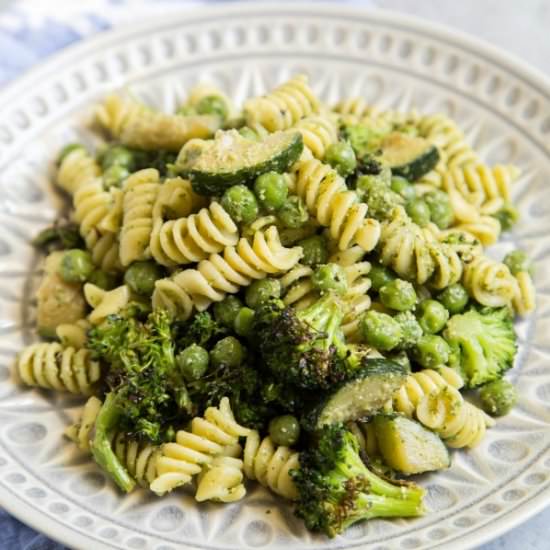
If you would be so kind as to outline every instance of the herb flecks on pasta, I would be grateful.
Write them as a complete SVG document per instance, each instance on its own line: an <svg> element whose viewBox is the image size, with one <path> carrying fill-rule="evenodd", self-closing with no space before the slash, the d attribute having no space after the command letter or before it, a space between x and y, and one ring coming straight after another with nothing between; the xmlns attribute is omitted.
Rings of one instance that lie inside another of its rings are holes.
<svg viewBox="0 0 550 550"><path fill-rule="evenodd" d="M174 101L175 112L160 112L126 93L110 95L96 108L97 122L107 143L96 150L69 143L58 156L55 183L73 209L32 241L47 254L36 291L38 334L49 341L32 343L16 357L17 380L28 386L88 396L76 420L64 435L92 459L126 493L141 485L160 496L192 484L196 501L223 504L243 500L254 482L289 501L310 530L334 536L361 519L419 516L424 512L422 487L394 479L450 467L449 449L473 448L489 435L496 416L507 414L519 399L516 389L504 376L514 363L518 347L513 315L526 316L536 308L534 269L525 251L511 250L500 262L488 249L519 219L512 190L520 170L503 157L496 165L487 164L455 120L444 114L384 109L362 97L342 98L333 108L323 103L303 74L240 104L213 83L200 83ZM479 409L464 390L479 392Z"/></svg>

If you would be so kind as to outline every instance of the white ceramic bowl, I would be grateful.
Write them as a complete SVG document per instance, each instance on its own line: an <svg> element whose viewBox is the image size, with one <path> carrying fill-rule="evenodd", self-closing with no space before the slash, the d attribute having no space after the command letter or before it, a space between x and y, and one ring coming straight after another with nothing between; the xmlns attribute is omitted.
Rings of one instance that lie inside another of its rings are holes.
<svg viewBox="0 0 550 550"><path fill-rule="evenodd" d="M550 85L542 76L481 42L402 16L341 6L289 4L257 5L250 4L182 12L180 16L104 34L61 53L2 92L0 106L0 504L27 523L70 546L79 548L236 549L259 547L303 549L318 548L429 548L464 549L478 544L505 531L541 509L550 499L550 343L550 205L549 190ZM429 512L423 519L387 521L377 520L357 525L333 541L309 535L293 516L290 506L251 484L248 496L236 505L196 505L190 494L182 493L159 499L140 491L122 497L96 466L60 435L83 403L79 398L19 387L10 376L15 352L36 339L34 297L37 257L28 241L42 227L55 218L62 203L50 184L55 154L64 143L78 140L93 145L98 139L86 128L93 104L111 89L126 85L150 103L170 111L193 83L210 80L225 89L238 102L272 87L294 73L309 73L314 89L329 102L357 94L383 106L405 109L415 106L428 112L443 111L459 120L473 144L489 162L514 162L524 171L513 192L523 218L495 249L497 255L519 245L537 261L538 310L517 326L521 344L517 366L512 373L522 397L512 414L500 420L477 450L454 453L452 468L420 479L427 488Z"/></svg>

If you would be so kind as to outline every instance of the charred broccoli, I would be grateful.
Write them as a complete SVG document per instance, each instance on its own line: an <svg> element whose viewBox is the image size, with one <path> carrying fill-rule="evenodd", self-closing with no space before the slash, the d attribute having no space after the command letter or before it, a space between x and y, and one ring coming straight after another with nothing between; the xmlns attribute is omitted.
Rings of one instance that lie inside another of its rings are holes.
<svg viewBox="0 0 550 550"><path fill-rule="evenodd" d="M473 388L501 378L505 371L512 367L517 348L513 322L510 312L507 308L483 308L478 310L472 309L463 314L455 315L451 317L443 334L452 351L451 357L455 358L456 365L464 379L466 387Z"/></svg>
<svg viewBox="0 0 550 550"><path fill-rule="evenodd" d="M296 510L297 516L303 519L308 529L323 532L332 538L357 521L379 517L404 517L419 516L424 512L423 501L424 490L415 484L402 482L390 482L373 473L362 461L359 455L357 440L353 434L340 425L333 425L324 428L316 445L300 454L300 468L291 472L299 492Z"/></svg>
<svg viewBox="0 0 550 550"><path fill-rule="evenodd" d="M340 327L343 314L340 302L333 294L327 293L306 309L298 311L291 307L284 307L281 302L273 300L262 306L256 313L254 331L261 358L276 379L306 389L326 388L332 383L345 377L346 365L345 358L347 350Z"/></svg>

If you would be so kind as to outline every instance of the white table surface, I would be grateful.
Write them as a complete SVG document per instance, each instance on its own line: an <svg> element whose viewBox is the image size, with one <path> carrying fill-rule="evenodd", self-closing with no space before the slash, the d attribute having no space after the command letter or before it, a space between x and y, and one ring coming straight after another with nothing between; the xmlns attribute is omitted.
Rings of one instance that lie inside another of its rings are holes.
<svg viewBox="0 0 550 550"><path fill-rule="evenodd" d="M366 6L383 8L411 14L461 30L476 36L514 54L547 74L550 74L550 0L374 0L342 0L347 3L362 4ZM550 549L550 507L527 522L495 540L482 546L479 550L543 550ZM51 9L54 14L56 2L52 0L44 0L40 3L40 11ZM4 8L17 4L14 0L0 0L0 13ZM90 4L85 0L80 0L77 4L83 7Z"/></svg>

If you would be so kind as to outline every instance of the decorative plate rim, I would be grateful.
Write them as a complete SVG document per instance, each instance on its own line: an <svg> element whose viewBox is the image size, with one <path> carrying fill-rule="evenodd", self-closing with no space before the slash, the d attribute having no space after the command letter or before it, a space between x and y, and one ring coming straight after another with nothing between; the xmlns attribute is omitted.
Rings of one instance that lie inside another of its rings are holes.
<svg viewBox="0 0 550 550"><path fill-rule="evenodd" d="M144 23L128 24L104 31L62 50L5 86L0 92L0 105L4 106L16 99L21 90L29 89L33 82L54 72L58 65L75 63L78 59L93 50L106 48L112 40L128 39L132 36L167 25L173 26L175 18L184 18L187 22L214 16L228 16L245 13L261 15L268 11L302 12L313 9L316 15L363 16L380 23L400 24L411 30L428 31L434 38L459 47L464 46L475 56L482 57L490 64L498 63L501 67L510 69L518 77L550 98L550 78L514 54L509 53L478 38L437 23L430 22L418 17L389 10L331 3L295 2L284 1L255 4L234 1L231 5L195 6L187 12L183 8L181 16L159 16ZM498 518L462 536L459 541L445 542L440 545L435 544L432 548L461 549L472 548L503 534L527 520L548 506L550 502L550 488L549 486ZM62 523L53 523L46 514L38 513L18 498L17 493L0 486L0 505L12 515L55 540L79 548L89 548L90 538ZM108 549L113 547L94 538L94 549Z"/></svg>

